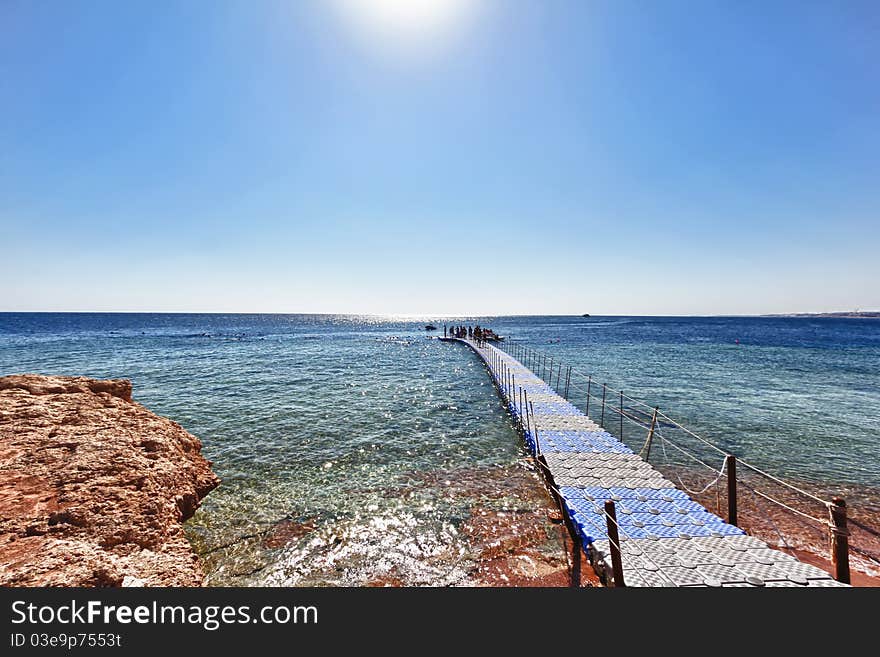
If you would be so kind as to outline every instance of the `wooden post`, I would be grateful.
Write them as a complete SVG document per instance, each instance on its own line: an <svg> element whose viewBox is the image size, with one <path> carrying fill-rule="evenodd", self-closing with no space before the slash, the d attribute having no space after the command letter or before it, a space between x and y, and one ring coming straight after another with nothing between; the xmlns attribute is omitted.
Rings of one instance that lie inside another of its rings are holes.
<svg viewBox="0 0 880 657"><path fill-rule="evenodd" d="M604 420L606 401L607 384L603 383L603 387L602 404L601 413L600 426L604 429Z"/></svg>
<svg viewBox="0 0 880 657"><path fill-rule="evenodd" d="M592 375L588 375L588 386L586 404L586 409L585 414L589 417L589 412L591 392Z"/></svg>
<svg viewBox="0 0 880 657"><path fill-rule="evenodd" d="M736 462L736 456L729 454L725 457L727 471L728 503L728 523L732 525L736 526L738 522L737 509L737 485Z"/></svg>
<svg viewBox="0 0 880 657"><path fill-rule="evenodd" d="M645 452L644 460L648 461L657 419L659 407L655 407L652 416L651 424L647 436L646 441L639 453L639 456L642 456L642 452Z"/></svg>
<svg viewBox="0 0 880 657"><path fill-rule="evenodd" d="M623 403L623 393L621 389L619 400L620 398L619 408L620 422L619 427L620 425L620 434L619 438L621 442L623 442L624 436L624 426Z"/></svg>
<svg viewBox="0 0 880 657"><path fill-rule="evenodd" d="M847 520L847 513L845 500L839 497L834 497L829 508L831 516L831 538L832 560L834 568L834 576L837 581L847 584L851 583L850 577Z"/></svg>
<svg viewBox="0 0 880 657"><path fill-rule="evenodd" d="M615 587L623 587L625 586L620 546L620 542L616 517L615 505L614 501L609 499L604 502L604 508L606 516L607 526L607 531L609 539L609 547L611 555L614 584Z"/></svg>

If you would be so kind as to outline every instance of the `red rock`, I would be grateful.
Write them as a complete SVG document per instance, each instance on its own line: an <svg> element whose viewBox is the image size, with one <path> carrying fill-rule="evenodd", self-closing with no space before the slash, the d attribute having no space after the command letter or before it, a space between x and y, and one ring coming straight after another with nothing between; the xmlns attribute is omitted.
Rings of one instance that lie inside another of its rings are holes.
<svg viewBox="0 0 880 657"><path fill-rule="evenodd" d="M182 523L193 515L201 499L220 483L201 453L201 442L176 423L156 415L131 399L131 383L126 380L97 380L80 377L17 375L0 378L0 537L0 586L119 586L124 584L200 586L204 573L183 531Z"/></svg>

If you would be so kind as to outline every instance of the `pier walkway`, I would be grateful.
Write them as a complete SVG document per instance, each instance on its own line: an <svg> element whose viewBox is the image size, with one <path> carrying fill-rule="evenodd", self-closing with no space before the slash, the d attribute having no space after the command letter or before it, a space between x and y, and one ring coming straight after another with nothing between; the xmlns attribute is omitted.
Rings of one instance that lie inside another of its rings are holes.
<svg viewBox="0 0 880 657"><path fill-rule="evenodd" d="M607 432L511 355L485 342L455 339L466 344L484 361L504 402L519 424L528 447L544 471L545 479L569 518L569 527L578 535L596 573L608 584L644 587L824 587L845 586L820 569L774 549L704 508L621 442ZM620 548L622 569L615 578L611 556L612 542ZM616 519L610 522L604 506L607 500L613 500ZM612 536L616 527L619 539Z"/></svg>

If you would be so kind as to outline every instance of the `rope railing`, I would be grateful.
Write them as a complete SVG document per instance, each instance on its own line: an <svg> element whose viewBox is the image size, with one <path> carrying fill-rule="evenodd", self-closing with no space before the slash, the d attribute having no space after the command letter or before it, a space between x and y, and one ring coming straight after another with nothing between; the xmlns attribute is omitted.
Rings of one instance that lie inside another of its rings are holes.
<svg viewBox="0 0 880 657"><path fill-rule="evenodd" d="M621 543L612 538L610 529L613 525L618 535L622 534L627 539L633 539L622 525L604 508L601 512L606 519L607 527L605 528L608 542L617 550L617 554L612 550L612 561L616 561L615 586L624 586L621 556L623 551ZM538 427L531 404L526 403L525 409L520 402L518 418L521 429L525 431L532 431L537 442ZM496 380L510 403L516 406L516 400L519 395L526 394L522 387L513 383L514 390L511 390L507 378L499 375ZM541 468L548 486L560 502L564 499L562 493L555 485L552 474L539 452L536 461ZM668 576L650 556L644 554L642 559L646 559L654 565L657 572L673 586L677 586L676 582ZM588 524L601 532L603 528L590 519L586 518Z"/></svg>
<svg viewBox="0 0 880 657"><path fill-rule="evenodd" d="M829 532L832 539L832 561L847 563L845 555L840 554L842 548L848 550L846 506L842 499L828 500L778 477L751 463L740 460L729 452L685 426L660 409L600 382L600 377L582 371L564 363L560 358L539 352L520 341L509 341L504 344L490 346L513 358L519 359L522 369L545 382L559 394L577 407L576 399L586 406L586 414L591 415L606 430L611 429L609 419L614 418L618 424L619 440L624 441L625 426L648 430L649 436L643 449L649 459L652 436L661 443L666 458L666 445L716 475L702 491L694 491L686 487L680 476L676 475L683 487L692 494L703 494L727 475L730 517L736 519L736 474L732 466L727 473L728 463L741 465L754 475L814 503L821 504L829 513L829 520L822 520L750 485L750 489L766 501ZM705 460L669 439L669 432L680 432L697 443L704 450L724 456L725 460L720 469L709 465ZM880 537L880 532L852 518L851 523L870 536ZM527 409L526 416L528 425L536 434L539 430ZM855 551L880 563L871 550L859 549ZM848 565L845 573L837 572L838 579L849 582ZM505 362L505 369L511 369ZM594 413L589 413L592 405Z"/></svg>
<svg viewBox="0 0 880 657"><path fill-rule="evenodd" d="M651 406L619 391L611 389L612 397L621 395L626 399L652 410L657 409L657 416L661 417L703 444L707 447L725 456L731 454L710 441L700 436L663 412L656 406ZM798 487L768 473L754 465L738 459L739 463L754 472L822 504L830 504L829 500L824 500ZM631 417L625 410L608 402L606 397L603 407L608 411L621 415L626 419L643 428L647 428L649 424L640 422ZM602 403L602 396L588 391L586 396ZM592 375L585 375L571 368L572 373L576 372L582 376L586 376L592 379ZM600 384L595 385L605 386L607 391L607 384Z"/></svg>

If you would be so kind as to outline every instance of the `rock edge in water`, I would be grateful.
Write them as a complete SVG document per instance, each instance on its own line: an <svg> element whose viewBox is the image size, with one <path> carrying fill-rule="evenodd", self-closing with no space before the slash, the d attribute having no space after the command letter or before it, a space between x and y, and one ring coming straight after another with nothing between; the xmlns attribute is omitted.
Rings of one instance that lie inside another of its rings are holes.
<svg viewBox="0 0 880 657"><path fill-rule="evenodd" d="M0 585L9 586L200 586L204 575L196 556L183 531L182 523L193 515L203 497L221 483L201 453L201 441L171 420L158 416L133 400L130 380L97 380L88 378L24 374L0 377Z"/></svg>

